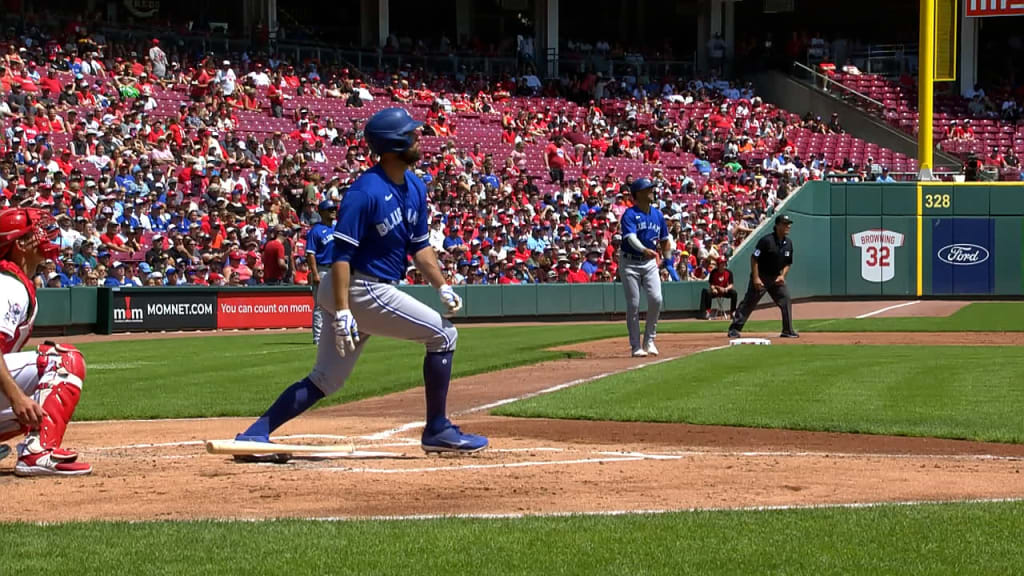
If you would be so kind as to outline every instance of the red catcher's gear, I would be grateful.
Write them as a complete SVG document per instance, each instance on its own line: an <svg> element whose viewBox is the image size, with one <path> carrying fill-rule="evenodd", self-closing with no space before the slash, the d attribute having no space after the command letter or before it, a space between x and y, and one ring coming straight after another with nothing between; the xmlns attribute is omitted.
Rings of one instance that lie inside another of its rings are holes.
<svg viewBox="0 0 1024 576"><path fill-rule="evenodd" d="M53 216L45 210L33 208L7 208L0 211L0 258L6 258L11 247L16 240L31 233L38 242L38 251L46 258L55 258L59 255L60 247L55 241L59 236L60 230Z"/></svg>
<svg viewBox="0 0 1024 576"><path fill-rule="evenodd" d="M38 401L46 414L38 433L39 449L50 450L60 447L68 423L78 403L86 373L85 361L81 354L74 346L57 344L46 342L38 347L37 367L39 374Z"/></svg>

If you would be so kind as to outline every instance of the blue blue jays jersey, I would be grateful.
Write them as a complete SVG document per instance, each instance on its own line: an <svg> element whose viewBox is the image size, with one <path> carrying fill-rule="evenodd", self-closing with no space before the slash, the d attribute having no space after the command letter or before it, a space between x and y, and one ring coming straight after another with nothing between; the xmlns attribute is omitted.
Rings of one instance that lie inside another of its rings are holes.
<svg viewBox="0 0 1024 576"><path fill-rule="evenodd" d="M396 281L404 277L407 265L407 256L429 246L429 210L426 197L426 186L421 179L411 172L406 170L404 185L395 185L378 165L361 175L352 185L341 202L335 227L332 261L348 261L353 269L385 280Z"/></svg>
<svg viewBox="0 0 1024 576"><path fill-rule="evenodd" d="M645 248L656 250L659 241L668 238L668 230L662 213L652 205L646 214L635 207L631 207L624 212L621 221L621 233L624 238L634 234ZM642 256L642 253L637 252L629 242L622 242L622 252L635 256Z"/></svg>
<svg viewBox="0 0 1024 576"><path fill-rule="evenodd" d="M324 271L326 266L328 269L333 263L333 231L331 227L326 225L319 221L311 227L307 234L306 243L306 255L313 254L320 271Z"/></svg>

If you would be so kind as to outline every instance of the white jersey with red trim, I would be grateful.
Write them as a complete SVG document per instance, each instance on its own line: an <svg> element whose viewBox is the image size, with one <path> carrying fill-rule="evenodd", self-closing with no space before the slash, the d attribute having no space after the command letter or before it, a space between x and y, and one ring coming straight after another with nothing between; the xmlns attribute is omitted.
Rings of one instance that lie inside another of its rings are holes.
<svg viewBox="0 0 1024 576"><path fill-rule="evenodd" d="M0 335L2 335L2 353L7 354L20 351L30 337L37 310L35 296L23 283L20 279L10 274L0 271L0 320Z"/></svg>

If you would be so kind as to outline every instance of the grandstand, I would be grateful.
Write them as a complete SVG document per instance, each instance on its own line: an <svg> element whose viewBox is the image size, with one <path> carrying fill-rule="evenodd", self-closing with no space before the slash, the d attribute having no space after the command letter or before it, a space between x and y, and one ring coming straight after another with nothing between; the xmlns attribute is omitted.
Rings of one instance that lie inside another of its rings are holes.
<svg viewBox="0 0 1024 576"><path fill-rule="evenodd" d="M361 123L378 110L399 104L428 124L420 173L428 182L438 226L435 243L451 283L512 283L558 281L573 262L600 255L586 267L588 281L615 275L617 218L629 203L625 188L634 177L655 178L676 246L663 260L663 277L669 281L704 278L713 259L729 255L790 190L808 180L869 181L913 178L918 169L914 157L842 130L839 118L825 119L767 102L739 76L756 60L770 68L783 53L817 65L850 51L838 40L795 36L790 44L757 45L758 36L737 40L752 7L715 1L698 18L697 40L629 45L582 38L578 23L560 16L582 6L537 1L515 40L507 32L497 44L483 45L465 34L484 12L450 18L432 15L441 35L409 45L385 14L360 11L363 44L380 46L370 50L328 44L316 29L290 24L293 39L302 36L308 44L286 44L280 14L262 14L281 35L253 33L230 38L207 17L212 33L181 25L119 27L99 16L91 25L14 19L3 44L1 182L6 204L49 206L72 224L63 260L37 276L37 285L232 283L232 254L247 268L259 269L269 230L278 229L288 245L290 280L300 282L305 229L317 218L311 207L324 198L340 199L351 182L374 161L359 133ZM1003 178L1018 178L1016 116L984 109L957 95L937 99L936 130L941 149L961 156L998 154ZM846 87L881 104L860 108L908 134L916 132L915 88L888 75L856 71L833 74L833 95ZM544 157L559 136L568 161L562 181L551 178ZM515 257L514 247L537 232L529 254ZM725 35L708 34L701 23L705 17ZM125 278L111 276L116 261L125 263ZM463 244L443 243L455 230ZM91 243L94 256L82 258L83 245ZM510 265L517 258L528 262L525 271Z"/></svg>

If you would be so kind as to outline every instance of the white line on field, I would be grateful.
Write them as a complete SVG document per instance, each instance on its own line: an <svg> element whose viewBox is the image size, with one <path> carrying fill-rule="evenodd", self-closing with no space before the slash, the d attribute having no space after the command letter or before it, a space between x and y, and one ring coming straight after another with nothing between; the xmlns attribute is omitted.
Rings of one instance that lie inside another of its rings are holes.
<svg viewBox="0 0 1024 576"><path fill-rule="evenodd" d="M660 456L694 456L717 457L746 458L764 458L768 457L791 458L817 457L826 458L900 459L912 460L916 459L947 460L1024 461L1024 456L1008 456L988 454L911 454L872 453L827 452L807 451L727 451L705 450L680 450L678 451L667 451L659 454L639 453L651 459L656 459ZM616 452L596 452L600 454L635 454Z"/></svg>
<svg viewBox="0 0 1024 576"><path fill-rule="evenodd" d="M560 465L566 465L598 463L627 462L645 460L644 456L624 456L622 457L590 458L568 460L519 462L496 464L473 464L458 466L427 467L406 469L386 468L379 469L369 468L358 468L340 467L320 468L321 471L358 473L389 474L423 473L451 471L530 467Z"/></svg>
<svg viewBox="0 0 1024 576"><path fill-rule="evenodd" d="M855 319L862 319L870 317L892 310L917 304L921 302L919 299L915 301L905 302L881 308L862 315L856 316Z"/></svg>
<svg viewBox="0 0 1024 576"><path fill-rule="evenodd" d="M183 441L159 443L146 443L90 448L85 451L104 451L153 448L170 447L180 447L200 445L205 444L206 440L194 440L192 441ZM322 434L293 434L295 435L276 436L271 439L276 440L309 439L328 439L341 440L353 437L340 435ZM379 447L396 447L418 445L420 441L408 440L398 440L388 443L373 445Z"/></svg>
<svg viewBox="0 0 1024 576"><path fill-rule="evenodd" d="M487 410L504 405L569 388L604 378L676 360L680 358L728 348L730 346L717 346L703 349L689 355L679 355L633 365L623 369L610 371L595 375L552 386L544 389L500 400L452 413L452 416L459 416ZM426 425L421 421L405 423L399 427L361 437L368 440L379 440L388 438L396 434Z"/></svg>
<svg viewBox="0 0 1024 576"><path fill-rule="evenodd" d="M534 448L506 448L504 449L488 448L486 452L514 453L527 452L562 452L567 451L563 448L545 447L536 447Z"/></svg>

